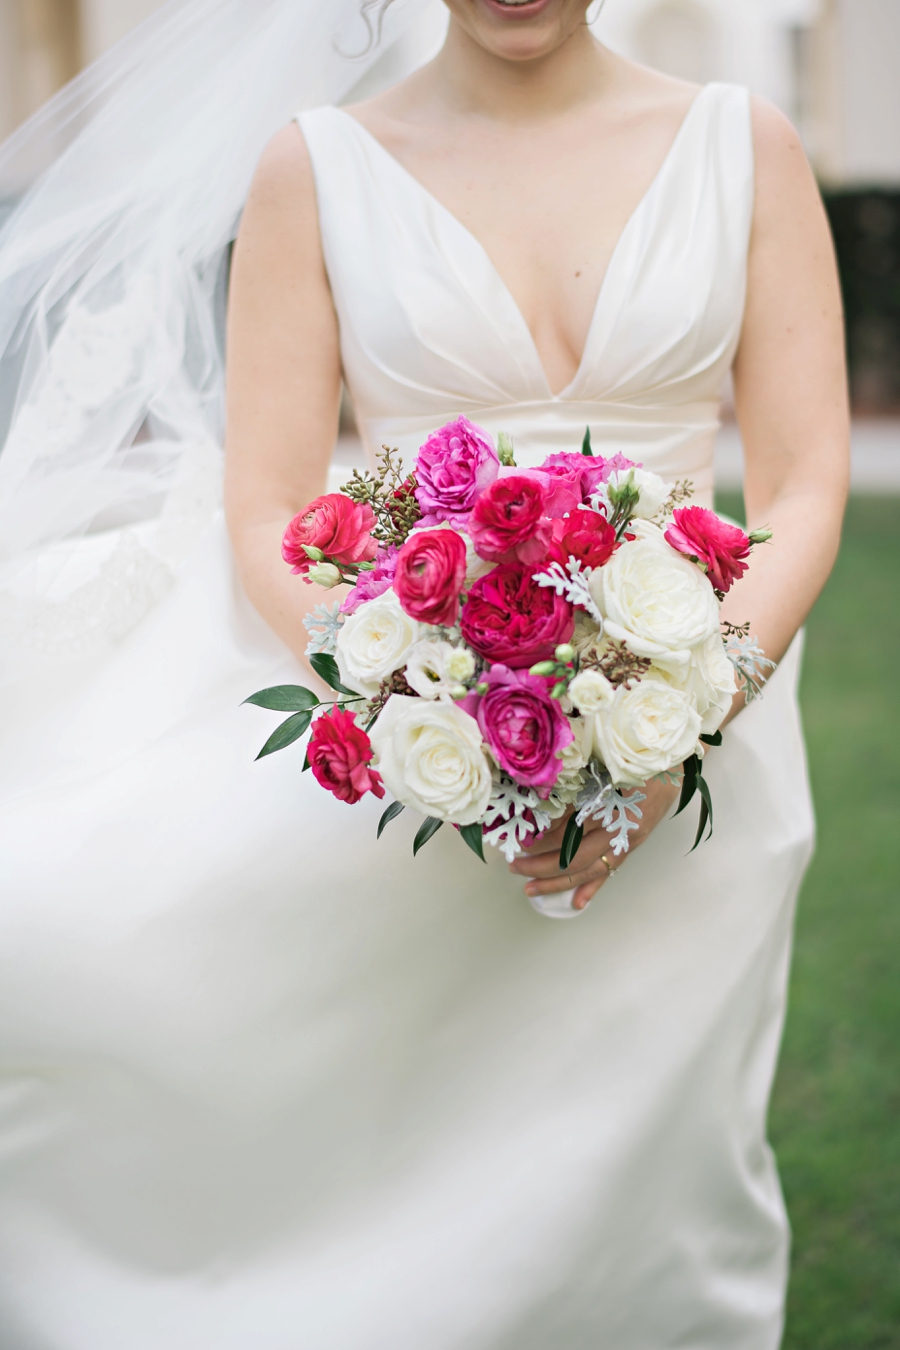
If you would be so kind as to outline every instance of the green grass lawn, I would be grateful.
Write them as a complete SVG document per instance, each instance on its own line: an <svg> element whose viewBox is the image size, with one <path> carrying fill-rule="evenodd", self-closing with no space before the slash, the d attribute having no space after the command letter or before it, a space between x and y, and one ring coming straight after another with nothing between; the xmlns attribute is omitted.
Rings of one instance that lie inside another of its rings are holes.
<svg viewBox="0 0 900 1350"><path fill-rule="evenodd" d="M808 623L802 702L818 823L818 849L801 894L788 1022L769 1124L795 1234L785 1350L900 1350L900 716L900 497L852 499L838 565ZM722 509L737 513L735 498L722 497Z"/></svg>

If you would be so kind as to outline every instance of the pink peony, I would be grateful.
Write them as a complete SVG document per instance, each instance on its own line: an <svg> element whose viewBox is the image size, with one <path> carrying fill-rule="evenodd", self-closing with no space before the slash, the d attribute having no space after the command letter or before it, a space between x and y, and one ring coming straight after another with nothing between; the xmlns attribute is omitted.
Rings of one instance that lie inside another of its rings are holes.
<svg viewBox="0 0 900 1350"><path fill-rule="evenodd" d="M554 541L547 557L565 564L570 556L580 560L584 566L592 568L606 565L617 546L614 529L602 514L589 510L576 510L566 519L554 522Z"/></svg>
<svg viewBox="0 0 900 1350"><path fill-rule="evenodd" d="M313 564L303 546L313 547L321 551L327 560L340 565L350 565L374 559L378 547L370 532L376 523L374 514L369 504L358 504L341 494L328 494L315 499L291 521L283 537L282 556L296 574L305 575Z"/></svg>
<svg viewBox="0 0 900 1350"><path fill-rule="evenodd" d="M666 540L673 548L699 564L706 572L713 587L721 593L727 593L731 587L749 568L743 560L749 556L751 548L750 540L744 531L723 521L713 511L695 506L676 509L673 518L673 523L665 533Z"/></svg>
<svg viewBox="0 0 900 1350"><path fill-rule="evenodd" d="M483 737L500 766L518 782L538 787L550 787L556 782L561 768L560 753L574 739L572 730L558 702L549 697L546 682L521 670L513 670L501 664L493 666L484 679L490 689L478 702L476 716Z"/></svg>
<svg viewBox="0 0 900 1350"><path fill-rule="evenodd" d="M341 612L345 614L354 614L360 605L385 593L393 583L399 550L393 545L386 547L379 547L375 560L375 565L373 571L364 571L359 574L354 587L341 605Z"/></svg>
<svg viewBox="0 0 900 1350"><path fill-rule="evenodd" d="M446 520L462 524L481 493L497 478L500 466L497 454L486 433L465 418L461 417L430 436L418 452L415 474L417 484L415 494L423 515L424 523L434 525Z"/></svg>
<svg viewBox="0 0 900 1350"><path fill-rule="evenodd" d="M553 523L546 515L547 491L536 476L520 473L503 476L498 479L480 496L470 516L467 530L478 555L488 561L520 561L534 564L544 559L553 534Z"/></svg>
<svg viewBox="0 0 900 1350"><path fill-rule="evenodd" d="M532 580L533 564L512 563L500 565L474 583L463 608L460 622L463 636L468 645L491 662L499 662L514 668L528 667L553 655L557 646L570 640L574 629L574 607L550 588L541 588Z"/></svg>
<svg viewBox="0 0 900 1350"><path fill-rule="evenodd" d="M459 614L460 598L466 575L466 547L461 535L452 529L416 530L399 551L394 582L394 589L401 606L410 617L430 625L450 627L456 623Z"/></svg>
<svg viewBox="0 0 900 1350"><path fill-rule="evenodd" d="M380 775L369 766L373 757L373 749L368 735L358 726L352 713L334 707L331 712L318 717L313 726L307 753L311 770L317 782L341 800L354 805L369 791L379 799L384 797L385 791Z"/></svg>

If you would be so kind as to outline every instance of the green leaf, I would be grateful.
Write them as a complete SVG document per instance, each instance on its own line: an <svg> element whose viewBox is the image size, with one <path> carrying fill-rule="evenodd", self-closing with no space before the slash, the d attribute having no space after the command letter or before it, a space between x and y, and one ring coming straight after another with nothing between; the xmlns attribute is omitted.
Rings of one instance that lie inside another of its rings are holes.
<svg viewBox="0 0 900 1350"><path fill-rule="evenodd" d="M567 871L579 849L584 835L584 827L577 824L577 818L574 814L569 820L565 831L560 852L560 870L563 872Z"/></svg>
<svg viewBox="0 0 900 1350"><path fill-rule="evenodd" d="M296 713L281 724L269 739L257 757L258 760L284 748L296 741L308 730L312 719L312 710Z"/></svg>
<svg viewBox="0 0 900 1350"><path fill-rule="evenodd" d="M304 687L292 685L282 685L261 691L246 699L244 703L278 711L297 711L310 709L319 705L319 699L315 694Z"/></svg>
<svg viewBox="0 0 900 1350"><path fill-rule="evenodd" d="M385 827L405 809L403 804L396 801L389 805L382 815L378 827L377 834L377 838L380 838Z"/></svg>
<svg viewBox="0 0 900 1350"><path fill-rule="evenodd" d="M486 862L483 846L483 829L481 824L477 823L459 827L459 833L470 849L480 858L482 862Z"/></svg>
<svg viewBox="0 0 900 1350"><path fill-rule="evenodd" d="M679 815L687 806L693 798L697 789L697 781L701 774L700 758L696 755L692 755L684 762L682 788L678 809L675 813L675 816Z"/></svg>
<svg viewBox="0 0 900 1350"><path fill-rule="evenodd" d="M359 698L358 692L348 688L341 683L337 662L332 655L324 653L315 653L310 658L310 664L318 675L336 692L346 694L354 698Z"/></svg>
<svg viewBox="0 0 900 1350"><path fill-rule="evenodd" d="M721 746L723 739L721 730L711 734L701 734L699 739L704 743L710 746L716 747Z"/></svg>
<svg viewBox="0 0 900 1350"><path fill-rule="evenodd" d="M711 795L708 783L701 775L698 779L697 785L701 795L701 804L698 830L691 853L697 848L703 839L704 832L708 822L709 828L708 840L713 834L713 816Z"/></svg>
<svg viewBox="0 0 900 1350"><path fill-rule="evenodd" d="M420 828L416 835L413 846L413 852L414 856L423 848L442 826L444 822L435 818L428 817Z"/></svg>
<svg viewBox="0 0 900 1350"><path fill-rule="evenodd" d="M587 425L581 451L584 456L594 457L591 442L591 436L590 427Z"/></svg>
<svg viewBox="0 0 900 1350"><path fill-rule="evenodd" d="M302 767L302 772L308 771L311 767L308 751L304 759L304 763Z"/></svg>

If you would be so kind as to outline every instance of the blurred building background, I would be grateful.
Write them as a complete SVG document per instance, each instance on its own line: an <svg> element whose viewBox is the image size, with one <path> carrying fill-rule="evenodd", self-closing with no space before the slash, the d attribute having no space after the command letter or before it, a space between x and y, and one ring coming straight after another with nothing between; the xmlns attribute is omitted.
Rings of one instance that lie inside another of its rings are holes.
<svg viewBox="0 0 900 1350"><path fill-rule="evenodd" d="M719 79L743 83L777 103L800 129L823 188L838 247L846 301L854 399L858 411L900 412L900 0L607 0L595 23L597 34L621 52L698 83ZM0 0L0 139L11 132L62 85L160 6L162 0Z"/></svg>

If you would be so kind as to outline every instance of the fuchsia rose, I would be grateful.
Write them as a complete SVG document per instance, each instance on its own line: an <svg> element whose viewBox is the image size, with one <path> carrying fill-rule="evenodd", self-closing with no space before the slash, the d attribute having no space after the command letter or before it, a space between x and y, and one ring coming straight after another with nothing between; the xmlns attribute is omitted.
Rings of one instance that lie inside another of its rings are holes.
<svg viewBox="0 0 900 1350"><path fill-rule="evenodd" d="M585 501L593 490L590 467L595 461L579 453L561 452L547 457L537 469L529 471L543 482L547 490L547 514L555 518L569 514Z"/></svg>
<svg viewBox="0 0 900 1350"><path fill-rule="evenodd" d="M399 552L393 586L401 607L411 617L425 624L452 627L458 618L461 592L465 583L467 559L465 542L455 530L445 528L434 530L418 530L410 536Z"/></svg>
<svg viewBox="0 0 900 1350"><path fill-rule="evenodd" d="M307 751L310 768L317 782L341 800L354 805L370 790L378 799L385 797L385 789L379 773L369 767L373 757L373 750L369 737L357 724L353 714L336 707L332 711L317 718L314 724Z"/></svg>
<svg viewBox="0 0 900 1350"><path fill-rule="evenodd" d="M604 515L591 510L576 510L566 519L554 522L554 540L548 555L550 561L560 561L564 566L570 556L580 560L584 566L592 568L604 566L618 547L614 528L609 523Z"/></svg>
<svg viewBox="0 0 900 1350"><path fill-rule="evenodd" d="M315 547L331 562L341 565L350 565L373 560L378 546L370 534L376 523L372 508L367 504L358 504L340 493L319 496L291 521L283 537L282 556L296 574L305 575L313 564L303 546Z"/></svg>
<svg viewBox="0 0 900 1350"><path fill-rule="evenodd" d="M498 476L500 465L497 453L487 434L463 417L431 434L419 451L416 464L416 498L423 513L424 524L434 525L446 520L462 524L479 496Z"/></svg>
<svg viewBox="0 0 900 1350"><path fill-rule="evenodd" d="M355 613L359 606L384 594L393 584L399 550L393 545L378 548L373 571L362 571L358 576L355 585L341 605L341 612L345 614Z"/></svg>
<svg viewBox="0 0 900 1350"><path fill-rule="evenodd" d="M516 668L529 667L539 661L552 657L557 646L570 640L574 629L574 607L551 588L541 588L532 580L533 564L512 563L500 565L474 583L463 608L460 622L463 636L467 644L486 659Z"/></svg>
<svg viewBox="0 0 900 1350"><path fill-rule="evenodd" d="M487 561L504 562L516 560L533 564L542 560L552 539L553 523L546 515L547 491L536 476L520 473L507 475L498 479L479 497L469 519L467 531L479 556Z"/></svg>
<svg viewBox="0 0 900 1350"><path fill-rule="evenodd" d="M723 521L713 511L695 506L675 510L673 517L673 523L665 533L665 539L676 550L699 564L706 572L713 587L721 593L727 593L731 587L749 568L743 560L749 556L751 549L750 540L744 531Z"/></svg>
<svg viewBox="0 0 900 1350"><path fill-rule="evenodd" d="M476 718L483 737L501 768L518 782L537 787L550 787L556 782L561 768L560 753L575 737L558 701L550 699L546 682L521 670L513 670L501 664L493 666L484 679L490 689L478 702Z"/></svg>

